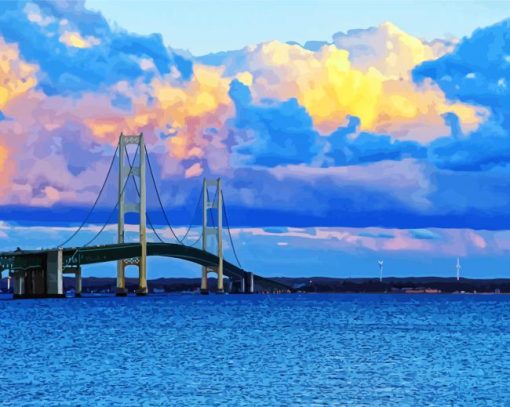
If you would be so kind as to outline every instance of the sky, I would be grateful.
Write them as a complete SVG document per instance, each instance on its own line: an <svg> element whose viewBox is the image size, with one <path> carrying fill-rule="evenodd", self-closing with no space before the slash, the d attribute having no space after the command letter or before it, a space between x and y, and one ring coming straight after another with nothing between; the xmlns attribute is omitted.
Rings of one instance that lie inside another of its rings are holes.
<svg viewBox="0 0 510 407"><path fill-rule="evenodd" d="M330 41L333 33L358 28L366 28L390 21L408 33L429 40L454 36L459 38L468 35L478 27L494 24L510 14L510 3L501 0L467 1L444 1L440 0L424 1L402 0L398 1L360 0L355 1L317 0L281 0L277 1L259 0L202 1L192 0L180 1L88 0L87 5L92 9L101 11L107 20L128 30L142 34L161 33L166 43L175 48L187 50L196 55L239 49L249 45L272 40L305 42L312 40Z"/></svg>
<svg viewBox="0 0 510 407"><path fill-rule="evenodd" d="M68 238L92 206L114 159L104 191L84 230L67 244L84 245L101 227L116 204L116 145L120 133L144 133L156 184L169 217L183 235L187 224L199 222L195 209L203 177L221 177L232 235L243 267L266 276L378 276L377 260L384 259L387 275L455 275L456 258L461 257L466 277L508 276L507 262L510 245L510 122L510 35L509 6L504 2L386 2L297 2L220 2L214 9L209 2L70 2L10 1L0 3L0 250L57 246ZM149 278L174 275L198 275L198 266L153 259ZM153 184L148 185L148 210L159 236L173 240L159 207ZM115 241L115 225L109 225L93 244ZM111 265L86 269L85 274L115 275ZM233 261L233 252L226 242L226 258Z"/></svg>

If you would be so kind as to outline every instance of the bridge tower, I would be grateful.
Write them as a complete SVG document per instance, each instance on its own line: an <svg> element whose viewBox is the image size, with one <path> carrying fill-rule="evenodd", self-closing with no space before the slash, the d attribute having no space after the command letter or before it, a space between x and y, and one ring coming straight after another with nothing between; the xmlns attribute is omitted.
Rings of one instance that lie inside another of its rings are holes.
<svg viewBox="0 0 510 407"><path fill-rule="evenodd" d="M202 267L201 290L202 295L209 293L208 286L208 272L217 272L217 282L218 280L217 293L224 293L223 276L223 255L222 232L223 199L221 179L203 179L203 214L202 237L202 250L207 251L209 236L215 237L217 242L217 251L218 263L217 267L212 268L204 266ZM209 209L216 209L217 216L216 217L216 225L209 226ZM211 201L209 198L208 187L215 187L215 192Z"/></svg>
<svg viewBox="0 0 510 407"><path fill-rule="evenodd" d="M146 295L148 291L147 286L146 260L147 254L146 227L146 161L144 138L143 133L136 135L125 135L121 133L119 140L119 179L118 200L119 204L118 231L118 236L117 243L124 243L125 229L125 215L128 213L139 213L139 240L141 248L140 256L136 258L119 260L117 263L117 279L116 296L122 296L128 295L125 285L125 268L129 265L134 265L138 266L139 272L139 282L137 291L137 295ZM130 177L138 178L139 192L138 202L126 202L125 191L125 187ZM130 170L130 164L126 162L126 156L127 150L126 145L134 144L138 146L138 163L134 162Z"/></svg>

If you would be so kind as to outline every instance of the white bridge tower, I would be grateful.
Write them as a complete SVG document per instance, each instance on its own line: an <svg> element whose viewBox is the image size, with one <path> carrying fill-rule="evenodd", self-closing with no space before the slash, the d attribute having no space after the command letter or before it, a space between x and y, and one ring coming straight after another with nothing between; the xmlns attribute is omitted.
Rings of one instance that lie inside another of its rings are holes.
<svg viewBox="0 0 510 407"><path fill-rule="evenodd" d="M209 292L208 285L208 272L217 272L217 289L218 293L224 293L223 274L223 243L222 245L223 202L221 178L216 179L203 179L203 213L202 236L202 250L207 251L209 236L215 237L217 242L217 251L218 263L217 267L212 267L202 266L201 289L201 293L206 294ZM217 209L216 225L209 226L209 209ZM215 192L211 201L209 198L208 187L215 187Z"/></svg>
<svg viewBox="0 0 510 407"><path fill-rule="evenodd" d="M136 265L139 270L139 282L137 291L137 295L146 295L148 291L147 286L147 275L146 262L147 252L146 229L146 177L145 146L143 132L138 135L127 135L121 134L119 140L119 163L118 216L118 234L117 243L124 243L125 233L125 215L128 213L139 213L139 230L140 256L129 259L125 259L117 261L117 278L116 295L121 296L127 295L127 291L125 285L125 268L129 265ZM126 185L131 177L138 178L139 192L139 196L136 202L125 202L125 195ZM127 145L134 144L138 146L137 162L132 162L132 168L126 161Z"/></svg>

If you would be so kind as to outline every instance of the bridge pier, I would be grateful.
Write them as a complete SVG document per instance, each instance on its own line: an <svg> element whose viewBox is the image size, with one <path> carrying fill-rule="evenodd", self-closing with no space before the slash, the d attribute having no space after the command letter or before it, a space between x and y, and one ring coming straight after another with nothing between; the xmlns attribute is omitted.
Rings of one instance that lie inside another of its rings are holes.
<svg viewBox="0 0 510 407"><path fill-rule="evenodd" d="M25 272L23 271L17 271L13 273L13 293L15 298L20 298L24 295L25 291L24 282L25 284Z"/></svg>
<svg viewBox="0 0 510 407"><path fill-rule="evenodd" d="M46 272L46 297L64 297L63 280L63 252L61 248L57 250L49 251L47 255Z"/></svg>
<svg viewBox="0 0 510 407"><path fill-rule="evenodd" d="M39 268L35 267L27 270L19 270L12 273L14 280L14 298L59 298L64 297L63 282L63 253L62 249L48 251L46 255L46 263Z"/></svg>
<svg viewBox="0 0 510 407"><path fill-rule="evenodd" d="M245 292L248 293L254 293L254 288L255 290L254 283L254 276L252 272L246 272L244 278L245 281L246 279L245 286Z"/></svg>
<svg viewBox="0 0 510 407"><path fill-rule="evenodd" d="M45 285L46 273L43 268L34 270L25 273L24 294L28 296L39 297L45 297L46 288L45 290L46 284Z"/></svg>
<svg viewBox="0 0 510 407"><path fill-rule="evenodd" d="M82 280L81 267L78 266L76 269L75 276L75 297L81 297L82 291Z"/></svg>
<svg viewBox="0 0 510 407"><path fill-rule="evenodd" d="M116 296L127 296L127 290L125 287L125 266L126 268L125 260L119 260L117 263L117 269L116 290Z"/></svg>
<svg viewBox="0 0 510 407"><path fill-rule="evenodd" d="M201 282L200 293L203 295L207 295L209 294L208 283L208 268L204 266L203 265L202 270Z"/></svg>
<svg viewBox="0 0 510 407"><path fill-rule="evenodd" d="M81 297L82 289L82 283L81 266L77 265L78 266L68 267L64 268L63 273L64 274L74 274L75 281L74 285L75 297Z"/></svg>

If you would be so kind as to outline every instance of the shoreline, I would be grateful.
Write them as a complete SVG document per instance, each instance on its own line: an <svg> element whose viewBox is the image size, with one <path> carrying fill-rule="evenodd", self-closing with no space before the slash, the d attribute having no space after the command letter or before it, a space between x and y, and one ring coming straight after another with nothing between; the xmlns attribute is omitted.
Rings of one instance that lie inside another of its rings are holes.
<svg viewBox="0 0 510 407"><path fill-rule="evenodd" d="M271 277L276 281L292 288L292 292L311 293L346 293L359 294L364 293L385 294L427 294L431 295L444 294L501 294L510 293L510 278L502 278L478 279L447 277L386 277L381 281L377 278L293 277ZM161 278L148 280L149 291L154 294L163 293L192 293L200 289L200 278L196 277L185 278L173 277L171 278ZM82 293L102 293L106 294L115 292L116 281L115 277L82 277ZM130 293L137 288L138 279L129 277L126 281L126 287ZM64 291L75 289L75 280L71 277L64 277ZM211 292L215 292L217 280L213 278L208 280ZM0 291L5 293L7 288L7 279L5 278L0 281Z"/></svg>

